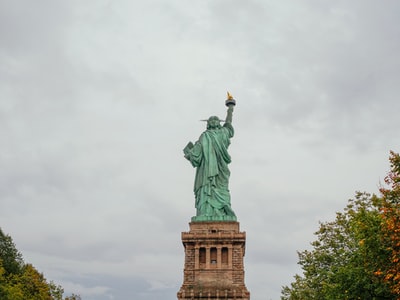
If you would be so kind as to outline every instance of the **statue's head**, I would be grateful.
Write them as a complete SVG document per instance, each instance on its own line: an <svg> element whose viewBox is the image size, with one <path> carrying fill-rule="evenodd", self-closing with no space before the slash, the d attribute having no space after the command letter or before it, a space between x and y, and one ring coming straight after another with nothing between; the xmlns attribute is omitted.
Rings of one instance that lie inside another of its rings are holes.
<svg viewBox="0 0 400 300"><path fill-rule="evenodd" d="M211 116L207 121L207 129L216 129L221 128L220 121L220 119L216 116Z"/></svg>

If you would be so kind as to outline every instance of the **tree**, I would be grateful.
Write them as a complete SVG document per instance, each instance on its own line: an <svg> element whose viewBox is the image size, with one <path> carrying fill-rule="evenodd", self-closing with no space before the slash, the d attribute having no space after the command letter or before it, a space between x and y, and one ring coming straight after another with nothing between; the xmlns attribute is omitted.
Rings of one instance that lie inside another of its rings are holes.
<svg viewBox="0 0 400 300"><path fill-rule="evenodd" d="M382 241L390 252L390 257L389 262L378 269L375 274L382 277L390 286L392 292L400 298L400 155L391 151L389 159L391 168L388 174L385 178L386 187L380 188L382 204L381 210L382 212L382 224L383 234Z"/></svg>
<svg viewBox="0 0 400 300"><path fill-rule="evenodd" d="M381 264L387 264L388 258L388 252L381 240L382 233L381 226L381 213L379 208L380 198L364 193L357 193L355 199L351 199L343 212L338 212L333 222L320 223L320 227L316 234L318 239L311 243L314 250L299 252L299 262L303 270L303 276L296 275L295 280L290 287L286 286L282 289L282 300L324 299L328 300L347 299L387 299L391 300L397 299L390 291L387 283L381 278L376 276L375 272Z"/></svg>
<svg viewBox="0 0 400 300"><path fill-rule="evenodd" d="M5 270L2 264L2 260L0 257L0 299L5 299L6 293L5 287L6 283L5 276L4 277L5 271Z"/></svg>
<svg viewBox="0 0 400 300"><path fill-rule="evenodd" d="M64 289L59 285L57 285L52 281L51 280L49 284L50 294L53 300L63 300Z"/></svg>
<svg viewBox="0 0 400 300"><path fill-rule="evenodd" d="M10 274L16 274L21 273L24 264L21 253L17 249L10 236L3 233L0 227L0 257L5 273L4 275L6 276Z"/></svg>
<svg viewBox="0 0 400 300"><path fill-rule="evenodd" d="M42 273L38 272L36 268L31 264L25 264L21 254L17 249L10 236L4 234L0 227L0 300L62 300L64 291L61 286L57 285L53 282L48 283L46 279ZM66 297L65 300L81 300L79 296L73 294L71 297Z"/></svg>
<svg viewBox="0 0 400 300"><path fill-rule="evenodd" d="M46 280L43 275L36 270L31 264L27 264L23 266L23 270L21 274L14 274L10 275L7 288L8 296L9 297L5 299L16 300L53 300L50 293L50 288Z"/></svg>

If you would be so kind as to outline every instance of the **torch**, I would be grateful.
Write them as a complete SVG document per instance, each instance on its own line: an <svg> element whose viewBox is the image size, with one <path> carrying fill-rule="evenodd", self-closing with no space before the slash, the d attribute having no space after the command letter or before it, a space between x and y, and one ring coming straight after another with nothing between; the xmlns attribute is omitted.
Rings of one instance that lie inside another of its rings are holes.
<svg viewBox="0 0 400 300"><path fill-rule="evenodd" d="M227 93L227 98L225 102L225 105L228 107L232 106L230 105L234 106L236 105L236 101L233 97L228 91Z"/></svg>

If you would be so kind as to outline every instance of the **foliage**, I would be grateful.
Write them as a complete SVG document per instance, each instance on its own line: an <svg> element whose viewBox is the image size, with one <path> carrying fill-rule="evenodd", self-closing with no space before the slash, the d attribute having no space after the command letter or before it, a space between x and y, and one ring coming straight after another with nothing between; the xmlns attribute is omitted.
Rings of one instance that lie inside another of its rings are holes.
<svg viewBox="0 0 400 300"><path fill-rule="evenodd" d="M282 300L324 299L328 300L345 299L396 299L390 291L388 285L383 278L376 276L375 272L382 264L387 264L388 258L388 251L381 240L381 215L379 207L380 199L365 193L357 193L355 199L351 199L343 212L338 212L334 221L320 224L320 229L316 232L317 240L312 243L313 250L299 252L299 262L303 270L303 276L296 275L295 280L290 287L286 286L282 289Z"/></svg>
<svg viewBox="0 0 400 300"><path fill-rule="evenodd" d="M391 151L389 159L391 169L385 179L385 182L387 186L380 189L382 202L382 221L383 235L382 239L387 248L390 253L390 259L388 264L383 265L376 271L376 275L380 276L389 284L391 289L394 294L400 297L400 155Z"/></svg>
<svg viewBox="0 0 400 300"><path fill-rule="evenodd" d="M19 300L17 299L26 300L52 300L49 287L43 275L36 270L31 264L26 264L23 268L23 272L20 274L11 274L8 279L8 284L6 290L8 299Z"/></svg>
<svg viewBox="0 0 400 300"><path fill-rule="evenodd" d="M400 155L391 151L389 159L390 163L390 170L385 179L385 185L380 190L381 194L380 198L363 193L357 193L355 200L350 200L343 212L337 213L335 221L320 224L320 229L316 232L317 238L312 244L314 250L299 252L299 262L303 270L303 276L295 275L295 279L291 286L283 286L281 299L286 300L309 299L400 299Z"/></svg>
<svg viewBox="0 0 400 300"><path fill-rule="evenodd" d="M2 261L0 257L0 299L4 299L6 294L5 287L6 282L5 281L5 270L2 264Z"/></svg>
<svg viewBox="0 0 400 300"><path fill-rule="evenodd" d="M43 274L39 273L33 265L24 263L21 253L17 249L10 236L4 234L0 227L0 299L5 300L63 300L63 291L62 287L57 285L53 282L48 283ZM65 300L80 300L81 298L74 294L73 296L65 298Z"/></svg>
<svg viewBox="0 0 400 300"><path fill-rule="evenodd" d="M57 285L52 281L50 281L49 286L50 294L53 300L63 300L64 289L59 285Z"/></svg>
<svg viewBox="0 0 400 300"><path fill-rule="evenodd" d="M10 274L16 274L21 273L23 265L23 261L22 256L16 248L10 236L4 234L0 227L0 258L2 261L2 265L4 269L5 275L6 276Z"/></svg>

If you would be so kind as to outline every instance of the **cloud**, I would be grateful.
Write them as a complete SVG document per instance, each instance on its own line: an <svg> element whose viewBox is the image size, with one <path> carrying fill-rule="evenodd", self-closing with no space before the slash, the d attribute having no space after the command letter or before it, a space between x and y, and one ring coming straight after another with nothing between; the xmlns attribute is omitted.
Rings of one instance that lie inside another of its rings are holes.
<svg viewBox="0 0 400 300"><path fill-rule="evenodd" d="M281 286L289 283L298 270L296 251L308 248L319 221L332 219L357 189L376 193L379 180L386 174L388 152L399 148L397 133L399 44L397 18L400 6L396 1L387 1L384 5L371 1L302 2L240 1L202 1L189 3L173 1L79 3L74 1L56 4L51 1L0 3L0 213L2 229L11 235L27 261L34 264L47 277L63 284L69 292L79 293L86 299L174 299L181 283L184 254L179 234L186 230L194 209L193 182L195 171L183 157L182 149L189 140L195 141L205 128L201 120L213 115L224 118L226 90L230 91L237 100L234 116L235 136L230 147L232 205L247 236L246 264L246 282L255 300L265 295L278 300Z"/></svg>

